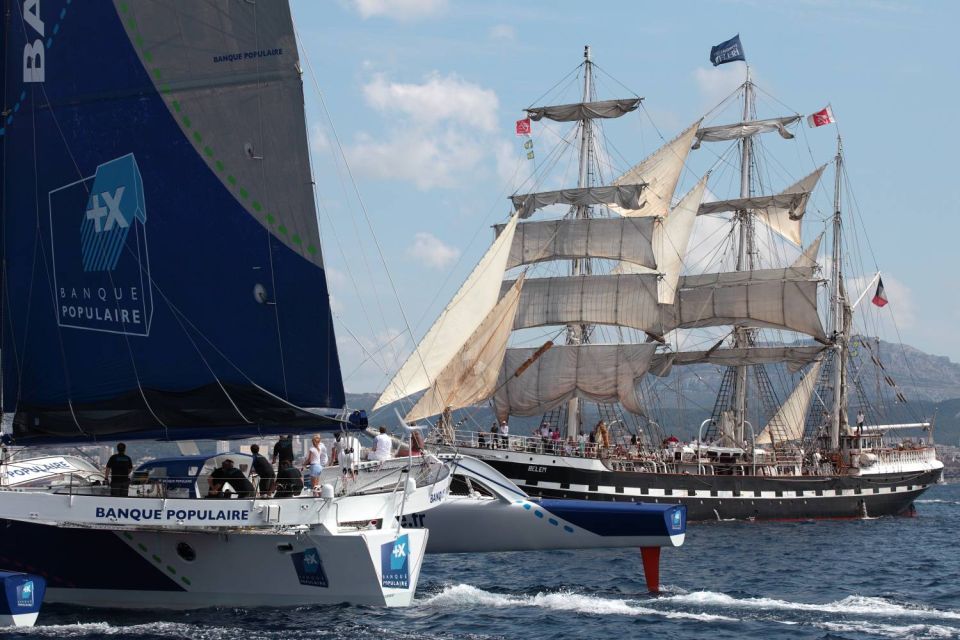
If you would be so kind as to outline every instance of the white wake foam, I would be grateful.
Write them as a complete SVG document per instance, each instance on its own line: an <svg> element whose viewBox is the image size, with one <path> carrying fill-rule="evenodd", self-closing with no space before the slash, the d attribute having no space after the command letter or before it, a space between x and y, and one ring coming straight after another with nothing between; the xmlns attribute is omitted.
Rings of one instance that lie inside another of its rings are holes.
<svg viewBox="0 0 960 640"><path fill-rule="evenodd" d="M127 625L114 625L104 622L61 625L39 625L32 627L17 628L9 627L0 631L0 635L5 632L42 637L55 637L59 638L112 636L135 637L148 634L153 635L202 640L232 640L250 635L248 630L233 628L200 626L169 622L161 622Z"/></svg>
<svg viewBox="0 0 960 640"><path fill-rule="evenodd" d="M736 618L705 613L693 613L678 611L666 611L640 606L627 600L603 598L569 592L540 593L532 596L521 596L492 593L466 584L445 587L440 593L420 601L420 605L442 608L460 609L477 606L503 608L528 607L538 607L556 611L633 616L653 615L676 619L680 618L707 621L736 621Z"/></svg>
<svg viewBox="0 0 960 640"><path fill-rule="evenodd" d="M754 610L780 610L813 611L829 613L863 615L881 617L913 617L943 620L960 620L960 612L934 609L915 605L908 606L895 603L883 598L860 596L850 596L838 601L823 604L794 602L768 598L735 598L726 594L708 591L700 591L663 598L660 600L684 604Z"/></svg>
<svg viewBox="0 0 960 640"><path fill-rule="evenodd" d="M814 626L830 631L842 633L852 632L863 633L904 640L915 640L937 638L955 638L960 637L960 629L946 626L923 624L913 624L900 626L885 624L879 624L869 621L849 621L847 622L827 622L815 623Z"/></svg>

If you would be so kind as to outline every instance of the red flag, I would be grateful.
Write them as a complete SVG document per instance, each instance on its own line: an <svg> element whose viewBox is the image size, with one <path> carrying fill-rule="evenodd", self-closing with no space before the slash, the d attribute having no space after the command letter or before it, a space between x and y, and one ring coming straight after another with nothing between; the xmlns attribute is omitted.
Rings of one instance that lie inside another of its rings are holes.
<svg viewBox="0 0 960 640"><path fill-rule="evenodd" d="M872 303L878 307L882 307L888 304L888 300L885 294L884 284L883 286L882 278L880 278L878 282L877 288L874 296L872 299Z"/></svg>
<svg viewBox="0 0 960 640"><path fill-rule="evenodd" d="M835 122L831 107L828 105L827 107L807 117L808 124L811 128L830 124Z"/></svg>
<svg viewBox="0 0 960 640"><path fill-rule="evenodd" d="M527 118L516 121L516 135L521 136L527 136L531 135L531 121L529 117Z"/></svg>

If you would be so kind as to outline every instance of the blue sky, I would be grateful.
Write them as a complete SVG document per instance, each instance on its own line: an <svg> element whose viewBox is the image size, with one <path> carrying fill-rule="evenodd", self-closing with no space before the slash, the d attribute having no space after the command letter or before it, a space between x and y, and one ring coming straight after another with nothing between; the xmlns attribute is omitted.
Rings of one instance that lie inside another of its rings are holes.
<svg viewBox="0 0 960 640"><path fill-rule="evenodd" d="M615 159L625 170L708 111L744 78L742 62L713 68L708 61L710 47L739 33L756 83L762 90L759 115L809 114L831 102L843 134L847 167L858 216L867 228L851 228L852 242L863 249L862 272L850 277L870 276L875 255L891 300L885 320L867 326L924 350L960 360L960 299L954 295L960 203L953 166L958 140L954 111L960 78L954 45L960 5L950 2L913 3L877 0L762 2L750 0L701 2L457 2L441 0L292 1L299 39L320 221L347 391L378 391L413 344L406 325L419 338L474 265L492 237L488 226L506 219L507 197L532 168L513 132L513 121L580 63L587 43L600 70L600 97L644 96L644 109L616 123ZM794 141L770 141L767 150L792 162L794 179L832 158L836 132L831 126L811 131L804 123ZM805 226L805 241L813 238L829 214L833 175L829 168ZM534 128L534 144L541 159L550 147L546 132ZM710 122L715 125L735 118L729 110ZM773 188L789 183L771 170ZM677 194L693 183L687 175Z"/></svg>

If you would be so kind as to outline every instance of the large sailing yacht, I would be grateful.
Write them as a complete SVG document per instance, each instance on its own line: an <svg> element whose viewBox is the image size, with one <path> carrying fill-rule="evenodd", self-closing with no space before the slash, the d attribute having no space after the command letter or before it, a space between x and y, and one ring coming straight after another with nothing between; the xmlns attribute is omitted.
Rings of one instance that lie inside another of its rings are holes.
<svg viewBox="0 0 960 640"><path fill-rule="evenodd" d="M838 136L832 211L823 218L833 241L827 274L818 261L822 234L804 247L800 224L826 165L772 194L759 193L770 174L759 170L761 136L773 132L788 140L801 116L757 118L756 88L749 75L733 96L742 98L735 123L706 126L699 120L629 171L613 172L608 148L600 139L603 121L637 111L642 99L597 100L593 67L588 46L578 75L583 81L580 102L526 109L529 119L574 124L559 146L578 149L577 187L515 194L509 219L495 228L496 238L471 275L381 395L374 409L422 392L405 419L418 420L439 415L434 441L486 461L533 495L627 501L677 502L687 506L689 519L855 517L903 513L941 474L927 421L879 426L883 413L871 405L850 370L854 311L865 296L846 291L841 200L842 150ZM687 444L664 434L657 420L657 380L678 380L678 371L703 362L724 370L710 417L686 428L697 436ZM727 143L727 153L717 153L712 174L736 167L727 181L739 187L730 198L716 199L708 188L709 170L678 200L673 196L692 151L712 143ZM488 399L499 421L515 416L543 416L532 437L459 430L470 418L468 407ZM537 220L555 206L567 207L558 220ZM712 246L704 235L712 227L720 239ZM859 389L855 408L848 403L851 386Z"/></svg>
<svg viewBox="0 0 960 640"><path fill-rule="evenodd" d="M286 2L222 2L210 0L25 1L4 1L2 88L2 343L4 458L0 466L0 568L38 573L47 579L46 601L110 607L182 608L352 603L386 607L412 604L428 532L401 526L402 517L443 504L450 482L449 467L435 459L391 460L360 473L347 494L323 479L323 490L296 498L201 499L207 493L166 490L193 482L187 477L142 478L126 491L111 491L90 467L64 456L26 462L40 447L106 441L226 439L359 428L364 421L325 411L344 407L344 394L329 303L311 180L297 46Z"/></svg>

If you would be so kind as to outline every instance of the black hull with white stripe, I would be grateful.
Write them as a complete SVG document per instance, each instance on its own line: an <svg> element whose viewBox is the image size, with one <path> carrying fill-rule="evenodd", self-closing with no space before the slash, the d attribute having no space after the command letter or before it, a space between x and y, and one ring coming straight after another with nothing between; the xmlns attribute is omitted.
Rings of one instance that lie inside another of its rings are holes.
<svg viewBox="0 0 960 640"><path fill-rule="evenodd" d="M576 459L481 449L460 450L482 459L505 475L531 495L541 497L683 504L687 507L689 521L740 519L781 520L873 517L910 513L914 500L941 478L942 466L922 470L858 475L781 476L719 475L608 470L598 460Z"/></svg>

